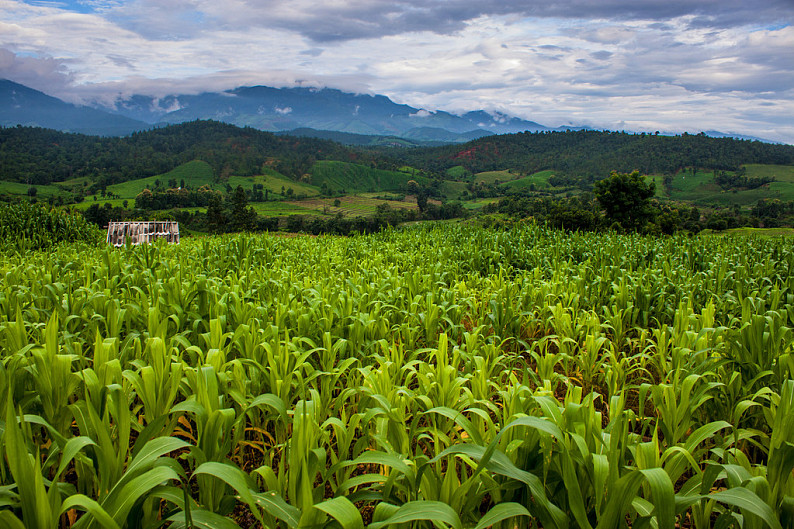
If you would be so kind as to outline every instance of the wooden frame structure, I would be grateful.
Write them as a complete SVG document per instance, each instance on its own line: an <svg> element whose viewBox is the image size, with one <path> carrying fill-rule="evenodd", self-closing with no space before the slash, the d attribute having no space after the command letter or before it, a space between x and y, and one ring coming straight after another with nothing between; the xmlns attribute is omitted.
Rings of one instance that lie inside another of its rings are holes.
<svg viewBox="0 0 794 529"><path fill-rule="evenodd" d="M170 243L179 243L179 227L177 222L171 221L136 221L132 222L110 222L108 226L107 237L107 242L117 247L122 246L129 239L130 243L134 245L151 242L157 239L163 238Z"/></svg>

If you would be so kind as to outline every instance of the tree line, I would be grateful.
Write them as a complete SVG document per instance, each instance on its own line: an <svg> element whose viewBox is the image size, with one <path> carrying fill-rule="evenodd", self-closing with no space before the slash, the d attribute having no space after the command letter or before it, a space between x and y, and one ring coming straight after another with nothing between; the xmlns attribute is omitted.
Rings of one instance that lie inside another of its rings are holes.
<svg viewBox="0 0 794 529"><path fill-rule="evenodd" d="M412 149L396 152L383 150L384 155L390 152L402 163L442 174L453 167L461 166L471 173L509 169L529 175L544 170L553 170L563 177L569 177L568 183L582 182L589 185L614 171L629 173L637 169L641 174L675 174L686 167L714 170L737 171L741 165L756 163L789 165L794 164L794 146L728 138L712 138L704 134L672 136L582 130L578 131L526 133L489 136L461 145L449 145L441 147Z"/></svg>

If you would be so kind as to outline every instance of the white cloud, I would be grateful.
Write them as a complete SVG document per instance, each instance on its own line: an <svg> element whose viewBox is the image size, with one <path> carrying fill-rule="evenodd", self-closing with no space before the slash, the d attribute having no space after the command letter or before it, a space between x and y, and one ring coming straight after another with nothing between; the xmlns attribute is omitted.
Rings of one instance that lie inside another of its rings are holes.
<svg viewBox="0 0 794 529"><path fill-rule="evenodd" d="M553 126L586 123L603 129L618 124L662 130L727 130L794 142L794 53L794 7L789 0L770 0L759 7L740 0L708 1L668 0L596 2L577 0L535 3L487 0L477 3L462 0L342 1L327 2L254 0L98 1L84 4L84 12L69 11L52 4L29 5L17 0L0 0L0 75L69 100L112 100L139 92L155 96L223 90L243 85L329 86L360 93L380 93L419 108L465 111L480 109L499 111Z"/></svg>

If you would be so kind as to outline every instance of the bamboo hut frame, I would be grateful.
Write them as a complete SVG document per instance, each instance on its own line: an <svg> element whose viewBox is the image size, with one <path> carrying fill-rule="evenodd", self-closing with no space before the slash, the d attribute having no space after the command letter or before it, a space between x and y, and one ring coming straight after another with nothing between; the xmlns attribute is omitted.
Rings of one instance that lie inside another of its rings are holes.
<svg viewBox="0 0 794 529"><path fill-rule="evenodd" d="M145 243L149 243L157 239L163 238L169 243L179 243L179 227L177 222L169 221L138 221L134 222L110 222L108 226L107 237L107 242L117 247L124 245L127 240L134 245Z"/></svg>

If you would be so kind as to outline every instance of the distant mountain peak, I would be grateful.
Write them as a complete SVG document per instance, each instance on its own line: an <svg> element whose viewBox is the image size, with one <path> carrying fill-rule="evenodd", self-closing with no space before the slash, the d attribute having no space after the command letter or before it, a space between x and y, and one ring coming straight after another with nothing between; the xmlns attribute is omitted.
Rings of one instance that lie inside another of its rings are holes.
<svg viewBox="0 0 794 529"><path fill-rule="evenodd" d="M150 127L147 123L104 111L89 107L73 105L34 89L3 78L0 82L0 126L9 127L18 125L44 127L69 132L77 132L97 135L112 136L123 135Z"/></svg>
<svg viewBox="0 0 794 529"><path fill-rule="evenodd" d="M480 130L486 134L547 130L551 129L537 123L516 118L500 112L479 111L458 115L440 110L422 108L396 103L384 95L353 93L326 87L302 87L280 88L256 85L239 87L223 92L188 95L175 95L145 104L146 96L137 96L118 102L110 111L132 118L150 122L178 123L189 120L209 118L270 131L292 130L300 128L351 133L402 137L415 139L416 129L421 128L427 133L439 131L435 137L422 137L422 141L464 141L470 138L471 131Z"/></svg>

